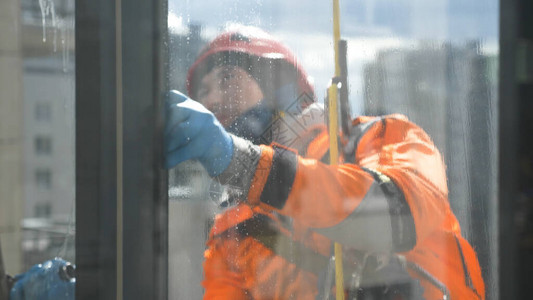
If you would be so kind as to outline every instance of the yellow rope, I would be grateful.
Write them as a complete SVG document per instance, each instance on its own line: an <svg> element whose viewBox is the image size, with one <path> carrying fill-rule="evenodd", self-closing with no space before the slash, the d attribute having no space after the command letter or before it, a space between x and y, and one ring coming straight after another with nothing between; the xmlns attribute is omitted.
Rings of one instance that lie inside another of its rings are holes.
<svg viewBox="0 0 533 300"><path fill-rule="evenodd" d="M337 136L338 132L338 126L337 91L337 84L332 84L329 88L328 92L329 104L329 127L330 149L330 164L335 166L338 162L338 140ZM335 268L336 300L344 300L344 282L342 252L342 246L336 242L334 244ZM335 76L337 77L341 76L339 61L339 51L338 46L340 38L340 23L339 0L333 0L333 30L335 58Z"/></svg>

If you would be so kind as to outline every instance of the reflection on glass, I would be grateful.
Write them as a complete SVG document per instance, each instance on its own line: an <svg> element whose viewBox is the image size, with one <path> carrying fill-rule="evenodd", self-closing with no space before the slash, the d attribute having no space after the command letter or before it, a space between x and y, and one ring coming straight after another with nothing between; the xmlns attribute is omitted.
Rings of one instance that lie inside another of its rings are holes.
<svg viewBox="0 0 533 300"><path fill-rule="evenodd" d="M0 13L0 74L0 129L0 156L2 167L0 173L0 240L5 271L12 276L25 272L33 265L59 257L74 261L74 54L74 1L69 0L55 1L47 0L41 1L23 0L5 2ZM49 266L58 267L63 264L53 261ZM26 289L26 296L36 295Z"/></svg>
<svg viewBox="0 0 533 300"><path fill-rule="evenodd" d="M496 0L480 3L473 1L457 3L444 0L429 3L411 0L395 2L376 0L341 2L341 31L348 44L348 84L353 117L403 114L425 131L440 152L445 165L448 201L461 226L456 229L476 250L488 298L493 299L497 293L496 213L497 177L496 129L498 40ZM285 84L288 79L270 75L275 66L266 68L252 58L244 68L242 60L231 57L217 57L203 64L209 66L202 76L189 78L189 85L185 85L189 68L204 55L202 47L218 35L222 28L236 28L236 23L257 26L270 32L295 52L299 66L307 71L306 79L314 85L317 102L322 104L327 84L334 71L329 2L311 4L299 1L266 3L245 1L200 1L196 3L171 1L169 19L171 50L170 86L190 95L212 111L230 132L259 144L268 144L274 140L297 150L303 155L302 147L312 140L303 133L322 122L309 122L324 118L323 111L311 111L309 116L302 114L310 103L296 96L304 94L298 81L296 90L279 85L260 85L270 76ZM228 189L210 178L199 163L187 162L171 171L170 196L170 214L169 277L171 298L199 297L209 283L209 270L202 265L213 251L210 244L204 258L202 253L209 234L217 231L215 215L235 208L246 209L231 202L233 189L241 199L242 186L232 183ZM258 111L274 110L264 120L257 111L238 108L245 102L252 101L253 97L239 100L238 95L250 95L238 82L247 76L259 83L262 94L252 106L267 105ZM286 220L287 211L283 211L273 219L285 224L293 236L298 234L298 226L311 226L292 215ZM217 60L245 70L243 74L217 68ZM237 268L250 268L258 262L252 258L240 265L225 258L229 266ZM282 172L276 184L268 187L278 194L289 174ZM318 292L318 283L327 281L311 276L309 291ZM467 269L471 268L469 246L466 242L460 248L465 252ZM225 84L224 93L217 98L226 100L216 103L217 97L209 94L216 87L221 89ZM474 293L482 294L478 278L471 273ZM294 279L286 285L294 284L294 296L301 287L299 279ZM298 99L302 109L290 110L292 101L286 99ZM251 119L261 128L255 135L249 129ZM260 297L251 285L244 290L255 299ZM380 236L377 225L366 233L372 237ZM275 283L265 283L264 289L275 294ZM253 283L236 283L227 278L227 285L235 287ZM329 231L313 230L334 240ZM417 175L428 179L427 167ZM362 236L358 244L346 246L361 250ZM228 254L236 260L247 253ZM271 107L265 99L275 100L277 107ZM249 35L232 37L245 42ZM393 174L387 174L398 185L402 185ZM355 161L368 167L373 164L367 161ZM289 251L301 251L290 243ZM257 272L269 272L264 264ZM412 161L422 164L422 157L418 157ZM244 239L235 249L242 250ZM249 251L258 257L261 251ZM315 184L328 184L324 179ZM229 241L223 247L233 247ZM232 235L237 241L243 237ZM293 270L288 265L285 272ZM348 261L352 252L347 251ZM325 250L328 258L330 248Z"/></svg>

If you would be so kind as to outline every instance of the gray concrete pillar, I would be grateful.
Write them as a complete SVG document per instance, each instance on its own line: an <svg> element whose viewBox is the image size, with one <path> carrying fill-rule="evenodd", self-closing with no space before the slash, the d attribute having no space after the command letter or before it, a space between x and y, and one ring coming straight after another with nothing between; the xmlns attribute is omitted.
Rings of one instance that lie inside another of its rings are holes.
<svg viewBox="0 0 533 300"><path fill-rule="evenodd" d="M21 272L22 253L21 248L21 225L23 202L22 143L23 121L22 84L22 59L20 27L20 1L0 0L0 232L1 248L6 271L11 274L15 274Z"/></svg>

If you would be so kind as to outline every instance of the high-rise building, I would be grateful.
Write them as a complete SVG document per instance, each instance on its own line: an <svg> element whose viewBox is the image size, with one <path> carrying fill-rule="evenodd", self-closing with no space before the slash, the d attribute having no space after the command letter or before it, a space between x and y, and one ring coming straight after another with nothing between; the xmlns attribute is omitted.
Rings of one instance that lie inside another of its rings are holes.
<svg viewBox="0 0 533 300"><path fill-rule="evenodd" d="M75 90L74 67L74 2L66 0L60 1L21 1L22 9L21 14L23 32L27 42L23 44L23 115L24 141L23 146L24 168L24 219L22 223L24 231L22 246L24 264L26 268L36 263L58 256L73 260L73 242L75 182L75 123L74 116Z"/></svg>
<svg viewBox="0 0 533 300"><path fill-rule="evenodd" d="M496 57L482 53L479 42L472 42L462 46L448 44L444 45L424 43L413 49L387 50L378 53L375 61L365 67L365 113L369 115L378 115L401 113L420 126L429 134L443 155L447 168L447 172L450 203L461 224L463 235L470 240L477 251L484 274L487 285L495 284L495 270L489 268L496 260L496 243L490 239L490 233L496 231L497 155L492 149L496 149L497 107Z"/></svg>

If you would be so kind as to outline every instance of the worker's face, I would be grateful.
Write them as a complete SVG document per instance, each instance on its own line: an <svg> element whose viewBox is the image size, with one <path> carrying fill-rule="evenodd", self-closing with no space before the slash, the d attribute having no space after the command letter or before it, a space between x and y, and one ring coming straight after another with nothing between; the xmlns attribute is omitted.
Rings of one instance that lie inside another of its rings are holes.
<svg viewBox="0 0 533 300"><path fill-rule="evenodd" d="M220 66L214 68L212 71L202 78L196 100L203 104L206 108L213 112L219 121L224 127L228 127L236 118L246 111L254 106L263 98L263 94L258 84L249 73L239 67L233 66Z"/></svg>

